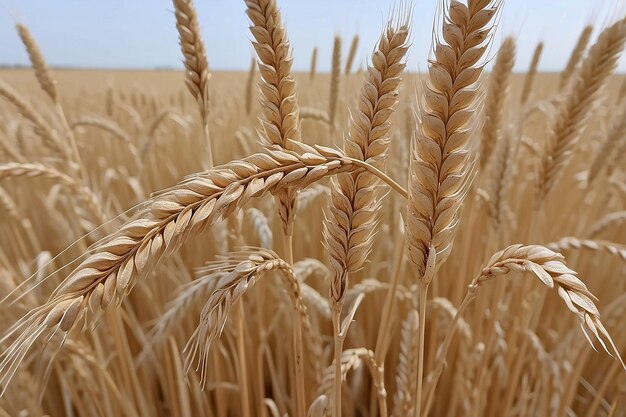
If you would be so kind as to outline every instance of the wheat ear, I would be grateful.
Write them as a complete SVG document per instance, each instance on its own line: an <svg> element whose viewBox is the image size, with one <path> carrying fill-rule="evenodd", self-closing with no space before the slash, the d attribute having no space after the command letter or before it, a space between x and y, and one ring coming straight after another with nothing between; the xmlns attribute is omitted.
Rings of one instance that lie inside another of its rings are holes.
<svg viewBox="0 0 626 417"><path fill-rule="evenodd" d="M18 110L18 112L33 124L37 135L41 137L45 146L52 151L63 155L69 159L69 151L66 147L62 145L57 133L31 105L7 84L0 80L0 96L2 96Z"/></svg>
<svg viewBox="0 0 626 417"><path fill-rule="evenodd" d="M329 98L329 106L328 110L331 132L334 128L334 122L336 117L337 105L339 94L340 73L341 59L341 47L342 41L340 36L336 35L333 42L332 60L331 69L330 89Z"/></svg>
<svg viewBox="0 0 626 417"><path fill-rule="evenodd" d="M535 76L537 75L538 66L544 46L544 42L539 42L536 47L533 54L530 65L529 69L525 75L524 82L522 87L521 100L521 104L523 108L530 97L533 88Z"/></svg>
<svg viewBox="0 0 626 417"><path fill-rule="evenodd" d="M617 162L620 146L626 146L626 104L622 104L621 109L618 109L606 133L606 137L598 150L594 159L590 167L587 179L588 184L591 185L594 181L605 168L612 168Z"/></svg>
<svg viewBox="0 0 626 417"><path fill-rule="evenodd" d="M312 81L315 77L317 68L317 62L318 48L314 47L312 51L311 58L309 75L309 79Z"/></svg>
<svg viewBox="0 0 626 417"><path fill-rule="evenodd" d="M589 115L591 108L600 89L604 85L615 68L626 39L626 20L620 20L603 31L596 42L590 49L588 55L582 64L581 68L557 114L551 127L546 148L539 164L537 206L542 202L561 176L566 166L572 157L583 126Z"/></svg>
<svg viewBox="0 0 626 417"><path fill-rule="evenodd" d="M400 346L396 380L396 390L394 398L394 408L392 414L393 417L411 416L415 413L413 409L415 402L413 398L416 390L417 372L417 357L416 352L418 351L417 340L414 336L419 332L419 316L417 310L411 310L402 324Z"/></svg>
<svg viewBox="0 0 626 417"><path fill-rule="evenodd" d="M26 26L18 23L16 26L18 33L23 43L26 48L35 73L35 75L42 89L54 103L58 103L58 95L56 86L56 82L51 75L50 70L34 38Z"/></svg>
<svg viewBox="0 0 626 417"><path fill-rule="evenodd" d="M186 347L187 354L189 364L196 360L202 372L201 380L205 382L209 356L208 351L212 343L221 333L227 320L230 309L243 294L254 285L255 281L263 274L273 270L280 271L284 285L291 299L293 308L297 311L295 317L299 322L297 326L294 322L294 328L304 329L307 334L311 333L309 318L306 307L303 301L300 285L291 266L270 250L256 249L250 248L242 252L231 253L222 260L209 263L197 271L203 281L215 281L214 287L211 294L202 310L199 324Z"/></svg>
<svg viewBox="0 0 626 417"><path fill-rule="evenodd" d="M604 216L591 225L589 235L592 239L599 235L613 225L618 228L621 223L626 222L626 210L622 211L612 212Z"/></svg>
<svg viewBox="0 0 626 417"><path fill-rule="evenodd" d="M513 182L515 159L517 155L518 146L514 139L512 132L506 132L503 133L497 144L496 151L488 180L489 202L492 216L493 224L496 229L504 224L507 205L507 198L511 185Z"/></svg>
<svg viewBox="0 0 626 417"><path fill-rule="evenodd" d="M559 89L564 89L575 73L582 58L589 42L593 31L593 26L588 25L582 31L566 65L566 66L560 74Z"/></svg>
<svg viewBox="0 0 626 417"><path fill-rule="evenodd" d="M48 179L54 181L67 187L74 192L77 197L83 202L92 215L94 221L98 224L103 224L106 220L99 200L88 187L84 186L81 182L72 177L53 168L37 163L7 163L5 164L0 164L0 181L14 177L39 178Z"/></svg>
<svg viewBox="0 0 626 417"><path fill-rule="evenodd" d="M471 138L473 123L472 114L475 108L478 95L476 84L484 67L477 64L486 51L485 41L490 39L491 21L501 5L501 1L470 1L468 6L459 2L453 2L445 17L445 43L437 42L434 46L435 57L429 63L429 74L421 101L417 134L413 142L409 183L409 202L406 228L410 258L417 270L417 276L420 280L424 274L430 245L435 246L438 265L443 263L451 251L455 230L459 222L460 208L469 188L473 163Z"/></svg>
<svg viewBox="0 0 626 417"><path fill-rule="evenodd" d="M252 58L251 62L247 81L246 85L245 102L245 110L248 115L251 113L253 99L254 89L256 74L257 62L255 58Z"/></svg>
<svg viewBox="0 0 626 417"><path fill-rule="evenodd" d="M281 21L281 16L275 0L246 0L247 14L252 24L250 30L255 40L253 44L258 56L260 73L262 81L260 85L261 94L260 101L263 111L261 119L263 130L261 140L267 145L276 144L288 149L291 147L290 141L300 141L300 124L299 107L297 102L295 78L291 71L292 59L286 32ZM287 190L278 195L279 205L279 212L285 238L289 240L293 233L293 215L295 211L295 195Z"/></svg>
<svg viewBox="0 0 626 417"><path fill-rule="evenodd" d="M202 40L198 19L193 0L172 0L175 9L176 25L179 35L179 40L182 53L185 70L185 83L189 92L197 102L202 121L204 138L206 144L209 167L213 167L212 146L209 133L209 78L210 78L208 61L204 44Z"/></svg>
<svg viewBox="0 0 626 417"><path fill-rule="evenodd" d="M513 38L507 37L503 43L498 53L495 65L489 77L489 85L484 107L485 121L483 126L480 150L480 166L482 170L487 164L494 148L496 147L502 130L506 99L513 67L515 62L515 42Z"/></svg>
<svg viewBox="0 0 626 417"><path fill-rule="evenodd" d="M130 135L122 129L122 127L116 122L110 119L98 116L83 116L71 124L71 128L74 129L80 126L88 126L97 128L107 132L117 139L123 142L127 146L130 153L134 160L135 164L139 167L141 166L141 160L138 149L132 141Z"/></svg>
<svg viewBox="0 0 626 417"><path fill-rule="evenodd" d="M388 133L390 126L389 119L397 103L398 89L405 65L404 58L408 49L407 42L410 30L405 22L394 28L390 23L381 37L377 48L372 55L372 64L368 69L368 74L360 93L358 108L352 115L349 133L344 143L344 149L347 155L376 167L382 170L390 139ZM332 182L327 219L324 224L325 243L328 248L335 277L331 280L332 298L336 303L342 299L347 285L347 275L358 271L363 265L371 249L379 204L379 196L376 191L376 178L368 174L342 175Z"/></svg>
<svg viewBox="0 0 626 417"><path fill-rule="evenodd" d="M358 48L359 40L359 36L355 35L351 43L348 55L347 56L345 68L345 74L348 75L352 72L351 71L356 54Z"/></svg>
<svg viewBox="0 0 626 417"><path fill-rule="evenodd" d="M618 257L625 261L626 261L626 246L612 242L603 240L580 239L573 237L565 237L557 241L547 244L544 246L556 251L562 251L574 249L585 249L595 251L602 251Z"/></svg>

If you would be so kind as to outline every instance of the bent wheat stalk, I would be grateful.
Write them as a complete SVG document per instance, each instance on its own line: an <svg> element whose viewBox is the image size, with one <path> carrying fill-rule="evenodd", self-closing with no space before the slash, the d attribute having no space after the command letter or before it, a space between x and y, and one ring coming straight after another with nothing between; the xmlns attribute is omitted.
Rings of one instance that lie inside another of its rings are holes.
<svg viewBox="0 0 626 417"><path fill-rule="evenodd" d="M119 305L138 281L148 275L163 257L171 254L194 233L201 231L218 220L229 216L251 199L270 193L275 194L289 187L296 189L302 188L326 176L364 169L362 165L355 165L340 152L318 146L320 153L301 143L302 154L278 148L268 148L266 153L257 154L191 177L175 186L160 193L138 207L136 215L116 231L96 244L89 255L55 290L45 304L29 312L6 331L1 341L14 340L0 355L0 383L6 385L33 345L44 336L58 334L65 335L80 323L95 323L109 305Z"/></svg>
<svg viewBox="0 0 626 417"><path fill-rule="evenodd" d="M600 320L600 314L594 302L595 297L591 294L586 286L577 276L576 272L567 267L561 254L553 251L544 246L516 244L496 253L489 259L479 275L469 284L467 293L458 309L457 313L449 325L444 342L440 345L437 356L438 366L433 372L425 410L426 416L433 402L436 386L445 366L445 358L458 322L472 300L476 297L478 289L486 282L507 274L511 272L530 272L543 284L550 288L555 288L568 309L579 318L581 328L590 345L593 346L591 333L609 355L616 357L622 365L626 368L612 339Z"/></svg>

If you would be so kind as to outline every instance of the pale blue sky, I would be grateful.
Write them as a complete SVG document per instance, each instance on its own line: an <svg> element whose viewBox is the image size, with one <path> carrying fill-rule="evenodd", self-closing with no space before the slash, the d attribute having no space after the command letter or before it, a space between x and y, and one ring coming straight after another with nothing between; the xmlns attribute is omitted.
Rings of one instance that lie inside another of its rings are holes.
<svg viewBox="0 0 626 417"><path fill-rule="evenodd" d="M0 0L0 64L26 64L28 60L13 27L16 18L26 24L37 39L48 61L54 66L122 68L181 67L171 1L162 0ZM626 11L626 0L506 0L500 23L498 39L505 35L514 35L518 40L518 57L516 69L522 71L526 69L535 44L544 39L545 46L540 68L544 70L559 70L564 65L583 25L592 21L601 26ZM365 61L377 39L390 10L398 0L279 0L293 49L296 70L308 70L312 47L319 46L319 71L325 71L329 69L333 35L337 33L343 37L345 53L353 36L358 33L361 39L355 68ZM211 67L215 69L247 69L252 53L244 0L196 0L197 7ZM425 68L431 40L431 31L437 0L413 0L413 42L408 64L411 71ZM619 67L620 72L626 71L626 59L622 57Z"/></svg>

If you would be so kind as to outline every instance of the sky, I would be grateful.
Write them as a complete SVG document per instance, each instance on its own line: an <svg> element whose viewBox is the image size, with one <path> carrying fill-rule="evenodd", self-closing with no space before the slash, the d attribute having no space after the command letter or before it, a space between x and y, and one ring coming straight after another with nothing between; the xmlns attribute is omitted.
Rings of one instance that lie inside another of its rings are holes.
<svg viewBox="0 0 626 417"><path fill-rule="evenodd" d="M29 27L50 65L93 68L182 68L180 53L171 0L0 0L0 65L28 64L28 58L14 29L15 22L20 21ZM581 30L586 24L595 23L595 36L600 28L626 12L626 0L505 0L496 38L496 46L504 36L515 36L518 46L515 71L526 71L536 43L541 40L545 42L540 71L558 71L564 66ZM344 57L352 38L358 34L360 41L354 69L366 63L386 22L398 0L278 0L293 51L295 70L308 71L312 48L318 46L318 71L329 71L333 38L337 34L343 38ZM211 69L216 70L247 70L253 55L244 0L195 0ZM425 70L431 43L431 32L438 0L412 0L412 44L407 64L410 71ZM626 73L626 58L622 57L617 71Z"/></svg>

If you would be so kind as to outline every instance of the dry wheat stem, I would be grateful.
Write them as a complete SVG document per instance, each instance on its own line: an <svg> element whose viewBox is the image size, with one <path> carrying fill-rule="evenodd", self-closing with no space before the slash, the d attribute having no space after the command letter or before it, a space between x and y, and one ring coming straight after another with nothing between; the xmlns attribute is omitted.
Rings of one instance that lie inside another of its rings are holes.
<svg viewBox="0 0 626 417"><path fill-rule="evenodd" d="M335 366L335 387L333 399L335 417L341 417L341 400L340 359L345 335L340 336L340 317L349 275L361 269L370 251L375 232L375 227L378 221L377 214L380 204L375 178L369 174L348 175L341 175L331 183L331 195L324 225L324 241L330 256L330 263L334 273L330 283L330 301L335 342L334 356ZM347 155L357 160L366 162L376 168L382 168L390 138L388 136L390 125L388 120L394 110L397 99L400 77L405 66L404 57L408 49L407 42L409 34L409 28L406 21L401 21L395 26L389 23L372 56L372 64L368 69L368 74L360 93L358 108L351 116L349 133L344 143L344 149ZM338 51L340 47L340 38L335 37L336 59L333 63L333 77L338 77ZM331 102L330 121L333 124L332 97L333 91L331 86Z"/></svg>

